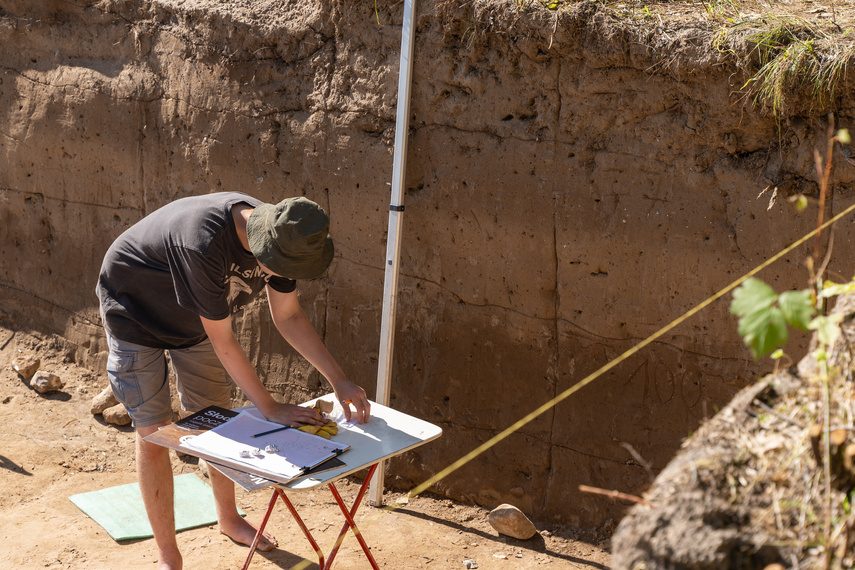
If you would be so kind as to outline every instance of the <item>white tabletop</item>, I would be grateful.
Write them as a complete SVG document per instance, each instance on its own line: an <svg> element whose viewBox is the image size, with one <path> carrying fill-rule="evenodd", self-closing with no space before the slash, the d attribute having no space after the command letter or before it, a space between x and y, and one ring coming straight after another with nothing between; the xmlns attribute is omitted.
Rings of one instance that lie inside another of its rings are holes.
<svg viewBox="0 0 855 570"><path fill-rule="evenodd" d="M304 490L328 483L370 466L377 462L400 454L440 437L443 431L440 427L388 407L371 401L371 419L364 424L344 421L341 405L336 402L334 393L317 398L335 403L335 407L329 416L339 424L338 434L333 439L338 442L349 445L350 449L338 456L345 466L299 478L280 486L291 490ZM313 406L317 399L300 405Z"/></svg>

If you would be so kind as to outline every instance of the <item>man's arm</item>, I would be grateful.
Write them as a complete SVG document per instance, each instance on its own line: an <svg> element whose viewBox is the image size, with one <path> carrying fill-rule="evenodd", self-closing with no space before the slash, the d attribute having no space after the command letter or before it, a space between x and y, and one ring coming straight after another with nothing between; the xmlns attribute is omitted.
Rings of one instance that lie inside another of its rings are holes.
<svg viewBox="0 0 855 570"><path fill-rule="evenodd" d="M356 419L360 424L368 421L370 414L370 406L366 393L362 388L348 380L340 367L324 345L299 303L297 292L281 293L268 286L267 291L272 318L278 330L285 340L307 360L327 379L334 391L339 402L351 402L356 411ZM343 407L347 421L351 419L351 408L345 403Z"/></svg>
<svg viewBox="0 0 855 570"><path fill-rule="evenodd" d="M209 338L219 359L231 377L244 393L268 420L286 425L299 424L310 424L323 425L325 421L314 409L290 404L284 404L276 402L262 383L233 332L231 317L215 321L200 317L203 327Z"/></svg>

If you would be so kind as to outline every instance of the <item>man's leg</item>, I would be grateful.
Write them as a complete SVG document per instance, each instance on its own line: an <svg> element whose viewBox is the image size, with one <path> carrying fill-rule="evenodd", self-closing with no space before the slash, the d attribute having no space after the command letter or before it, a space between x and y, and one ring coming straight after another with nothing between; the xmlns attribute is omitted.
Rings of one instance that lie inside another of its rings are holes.
<svg viewBox="0 0 855 570"><path fill-rule="evenodd" d="M147 442L143 438L156 431L159 426L149 426L136 429L136 462L139 485L149 520L159 552L159 570L180 570L183 564L176 537L174 515L174 499L173 476L168 448Z"/></svg>
<svg viewBox="0 0 855 570"><path fill-rule="evenodd" d="M107 366L108 377L114 394L127 409L136 431L137 472L141 492L159 552L159 570L174 570L182 568L182 559L177 546L175 534L173 494L173 477L168 448L144 442L144 438L172 420L172 412L164 350L146 347L115 339L108 334L107 338L110 350Z"/></svg>
<svg viewBox="0 0 855 570"><path fill-rule="evenodd" d="M169 351L172 365L176 378L176 386L182 406L187 411L193 412L201 410L210 405L216 405L227 409L231 407L231 393L232 385L209 340L206 340L199 344L185 349L174 349ZM234 482L214 468L209 466L208 470L216 504L220 532L241 544L250 545L258 529L240 516L236 507ZM258 550L269 551L279 546L273 536L265 532L259 541Z"/></svg>

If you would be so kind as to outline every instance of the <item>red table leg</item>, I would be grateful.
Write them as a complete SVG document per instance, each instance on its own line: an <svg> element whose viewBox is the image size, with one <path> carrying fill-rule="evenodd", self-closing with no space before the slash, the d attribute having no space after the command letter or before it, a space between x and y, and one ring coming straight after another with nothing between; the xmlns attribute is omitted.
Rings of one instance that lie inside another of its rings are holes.
<svg viewBox="0 0 855 570"><path fill-rule="evenodd" d="M374 464L370 468L368 473L362 484L352 507L348 509L333 483L329 483L329 487L346 520L325 565L324 555L294 507L283 491L279 487L275 488L263 520L258 529L243 566L243 570L248 568L267 523L275 505L277 497L282 499L319 557L319 567L323 570L328 570L331 566L334 558L343 541L348 529L352 529L373 569L379 570L378 566L371 553L368 546L354 521L354 517L360 505L378 464Z"/></svg>
<svg viewBox="0 0 855 570"><path fill-rule="evenodd" d="M262 522L258 529L242 569L246 570L257 548L258 543L275 505L277 497L281 498L288 508L295 520L314 549L319 559L319 567L324 568L324 557L323 553L299 515L293 505L282 490L276 487Z"/></svg>
<svg viewBox="0 0 855 570"><path fill-rule="evenodd" d="M265 527L273 510L277 496L278 488L275 489L264 517L258 528L247 557L241 570L246 570L257 548L257 546L263 533Z"/></svg>
<svg viewBox="0 0 855 570"><path fill-rule="evenodd" d="M359 491L352 507L348 510L336 488L333 483L329 483L329 487L341 510L346 520L343 526L334 546L329 555L326 567L322 566L325 570L329 569L338 550L342 543L349 527L353 532L360 544L373 569L379 570L378 566L353 518L360 505L378 464L371 465L371 467Z"/></svg>
<svg viewBox="0 0 855 570"><path fill-rule="evenodd" d="M285 503L295 520L298 524L315 551L319 559L319 568L325 568L324 563L324 555L317 543L313 538L309 530L297 512L293 505L281 489L277 488L277 491L282 499Z"/></svg>

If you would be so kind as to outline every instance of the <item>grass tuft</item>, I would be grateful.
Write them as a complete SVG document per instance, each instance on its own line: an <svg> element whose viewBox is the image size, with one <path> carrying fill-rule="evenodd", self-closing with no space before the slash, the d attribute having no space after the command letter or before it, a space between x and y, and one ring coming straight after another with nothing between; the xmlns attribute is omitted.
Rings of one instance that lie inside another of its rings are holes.
<svg viewBox="0 0 855 570"><path fill-rule="evenodd" d="M753 48L752 52L757 58L760 67L742 88L753 97L754 104L770 108L778 117L784 113L790 100L800 95L806 96L810 110L815 111L833 110L847 71L849 63L855 53L855 44L798 21L782 21L779 25L750 35L745 38Z"/></svg>

